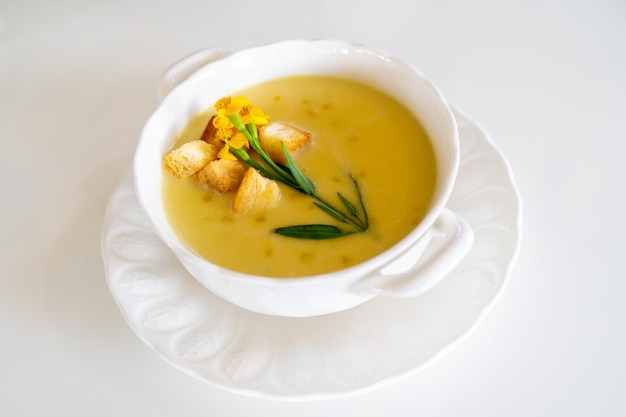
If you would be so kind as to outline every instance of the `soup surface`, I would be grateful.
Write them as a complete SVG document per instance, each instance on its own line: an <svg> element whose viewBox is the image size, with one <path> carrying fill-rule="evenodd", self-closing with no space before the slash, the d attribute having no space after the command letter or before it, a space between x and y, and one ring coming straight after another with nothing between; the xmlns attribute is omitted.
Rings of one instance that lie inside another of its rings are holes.
<svg viewBox="0 0 626 417"><path fill-rule="evenodd" d="M436 163L429 139L418 121L400 104L388 96L368 86L338 78L310 76L276 79L238 92L271 117L271 121L287 121L312 133L313 142L293 156L297 164L314 183L319 195L341 207L336 192L340 192L354 202L359 201L349 176L357 178L369 218L370 228L365 232L330 240L309 240L286 237L272 233L275 228L301 224L324 223L346 228L314 205L311 198L281 184L281 199L278 206L262 215L248 216L231 213L232 194L222 194L201 189L189 179L178 179L164 171L163 196L168 219L181 240L192 250L213 263L229 269L255 275L277 277L299 277L329 272L355 265L384 251L406 236L424 217L434 192ZM173 148L200 137L207 122L215 111L211 108L193 118L174 143Z"/></svg>

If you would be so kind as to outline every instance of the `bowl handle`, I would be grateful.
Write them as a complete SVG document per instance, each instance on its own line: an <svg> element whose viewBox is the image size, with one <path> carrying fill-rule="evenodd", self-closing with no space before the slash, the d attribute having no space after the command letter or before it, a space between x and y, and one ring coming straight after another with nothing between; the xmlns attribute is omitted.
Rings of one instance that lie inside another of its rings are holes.
<svg viewBox="0 0 626 417"><path fill-rule="evenodd" d="M456 267L466 257L474 242L474 233L471 227L464 219L446 207L429 231L414 245L385 266L367 275L356 283L352 290L358 295L367 296L373 294L398 297L411 297L419 295L431 289Z"/></svg>
<svg viewBox="0 0 626 417"><path fill-rule="evenodd" d="M196 71L205 65L229 55L231 53L219 48L205 48L184 57L166 69L162 74L158 88L158 93L160 102L180 83Z"/></svg>

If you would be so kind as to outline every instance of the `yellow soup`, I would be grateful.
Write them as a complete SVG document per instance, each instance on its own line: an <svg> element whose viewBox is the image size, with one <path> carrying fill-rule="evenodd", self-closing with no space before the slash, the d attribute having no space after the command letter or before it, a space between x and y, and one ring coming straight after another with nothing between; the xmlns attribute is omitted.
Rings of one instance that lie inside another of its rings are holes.
<svg viewBox="0 0 626 417"><path fill-rule="evenodd" d="M226 268L254 275L278 277L299 277L329 272L352 266L383 252L407 235L423 218L434 192L436 163L429 139L418 121L400 104L388 96L368 86L343 79L317 76L303 76L273 80L238 92L271 117L270 121L283 121L292 123L312 133L313 142L293 156L298 165L313 182L319 195L341 208L336 192L340 192L354 202L359 201L349 175L357 179L369 217L369 231L335 239L319 240L296 239L275 234L273 230L279 227L315 223L333 224L347 229L313 204L312 199L281 184L281 199L277 207L261 215L246 216L231 213L232 195L203 190L188 179L177 179L165 171L163 186L164 203L169 222L181 240L192 250L211 262ZM175 142L173 147L199 138L208 120L215 111L211 108L193 118Z"/></svg>

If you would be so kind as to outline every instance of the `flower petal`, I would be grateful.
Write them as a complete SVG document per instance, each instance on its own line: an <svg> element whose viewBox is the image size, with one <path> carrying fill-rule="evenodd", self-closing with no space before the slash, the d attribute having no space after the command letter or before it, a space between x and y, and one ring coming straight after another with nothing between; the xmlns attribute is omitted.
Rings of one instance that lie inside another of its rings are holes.
<svg viewBox="0 0 626 417"><path fill-rule="evenodd" d="M248 148L248 142L247 138L241 133L239 132L232 136L228 142L230 147L236 148L238 149L244 147Z"/></svg>
<svg viewBox="0 0 626 417"><path fill-rule="evenodd" d="M226 110L224 109L219 109L217 115L214 117L213 122L213 126L217 128L218 129L230 129L234 126L233 125L229 118Z"/></svg>
<svg viewBox="0 0 626 417"><path fill-rule="evenodd" d="M220 150L218 154L218 158L224 159L237 160L236 156L235 156L229 151L229 147L228 143L225 143L224 147Z"/></svg>
<svg viewBox="0 0 626 417"><path fill-rule="evenodd" d="M250 105L250 101L245 97L241 96L240 96L231 97L230 105L227 108L227 112L230 113L234 113L239 112L239 110L243 107Z"/></svg>
<svg viewBox="0 0 626 417"><path fill-rule="evenodd" d="M248 124L253 120L257 126L267 124L269 116L265 115L263 111L259 108L249 105L250 106L243 107L240 114L244 124Z"/></svg>

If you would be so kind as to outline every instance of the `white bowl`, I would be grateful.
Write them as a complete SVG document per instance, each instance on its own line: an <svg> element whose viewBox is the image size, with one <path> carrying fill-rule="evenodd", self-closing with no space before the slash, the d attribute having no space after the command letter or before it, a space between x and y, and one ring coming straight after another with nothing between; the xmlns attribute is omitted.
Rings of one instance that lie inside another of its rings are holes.
<svg viewBox="0 0 626 417"><path fill-rule="evenodd" d="M294 40L248 49L228 55L218 50L201 51L176 64L165 75L165 83L176 84L146 123L136 150L134 162L134 176L137 197L160 238L169 246L185 268L203 285L218 296L250 310L271 315L298 317L320 315L348 309L378 295L407 297L419 295L433 286L451 270L467 253L473 242L473 231L463 219L445 207L457 175L459 160L459 148L457 128L452 112L440 91L414 67L383 53L366 47L333 40L306 41ZM437 163L437 183L431 206L422 222L400 242L379 255L353 267L327 274L289 279L253 276L225 269L202 258L189 249L179 240L166 219L161 196L162 158L174 139L193 116L209 107L218 99L255 84L289 75L332 75L363 82L389 94L409 109L423 125L433 144ZM185 72L200 67L187 78Z"/></svg>

